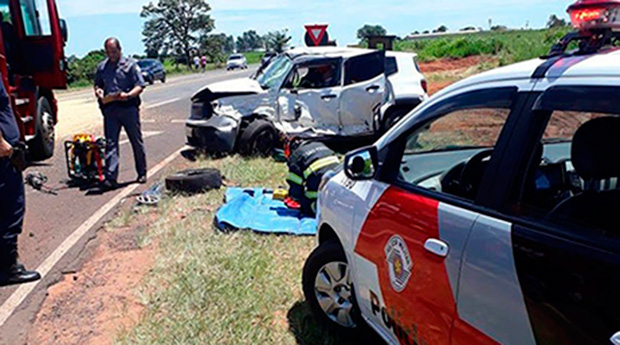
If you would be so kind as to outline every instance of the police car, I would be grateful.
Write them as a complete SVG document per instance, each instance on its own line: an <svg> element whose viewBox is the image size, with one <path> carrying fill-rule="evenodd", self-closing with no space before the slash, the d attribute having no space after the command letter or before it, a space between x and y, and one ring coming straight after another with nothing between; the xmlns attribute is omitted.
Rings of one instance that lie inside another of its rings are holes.
<svg viewBox="0 0 620 345"><path fill-rule="evenodd" d="M422 104L372 146L351 153L346 157L343 171L323 180L319 198L319 245L307 260L303 275L303 291L316 319L337 330L359 335L368 325L390 344L575 344L620 344L620 121L620 49L613 44L620 35L620 1L581 1L568 9L576 30L555 46L549 56L490 71L455 84ZM564 52L573 43L580 45L576 51Z"/></svg>

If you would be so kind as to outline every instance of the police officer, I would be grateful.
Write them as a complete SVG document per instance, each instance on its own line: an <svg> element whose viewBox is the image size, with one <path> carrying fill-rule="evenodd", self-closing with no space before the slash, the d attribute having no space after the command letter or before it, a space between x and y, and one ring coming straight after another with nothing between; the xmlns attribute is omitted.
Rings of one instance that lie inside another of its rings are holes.
<svg viewBox="0 0 620 345"><path fill-rule="evenodd" d="M145 86L144 79L136 62L123 56L120 41L115 38L108 38L104 43L107 59L98 65L95 77L95 93L99 101L104 117L104 129L106 140L106 180L103 185L103 190L110 190L118 187L117 181L119 170L119 139L121 128L125 129L132 146L139 183L146 183L147 179L146 173L146 156L139 115L140 96Z"/></svg>
<svg viewBox="0 0 620 345"><path fill-rule="evenodd" d="M310 216L314 216L316 212L316 203L318 196L318 189L322 178L325 173L339 165L340 161L333 151L323 144L316 141L303 141L299 139L293 139L288 150L289 155L288 160L289 174L286 181L289 185L289 197L299 204L303 213Z"/></svg>
<svg viewBox="0 0 620 345"><path fill-rule="evenodd" d="M15 148L20 138L19 130L10 104L10 100L0 75L0 286L31 282L41 279L39 273L26 270L24 266L18 262L18 237L22 230L25 208L25 193L21 171L11 162L11 158L16 154Z"/></svg>

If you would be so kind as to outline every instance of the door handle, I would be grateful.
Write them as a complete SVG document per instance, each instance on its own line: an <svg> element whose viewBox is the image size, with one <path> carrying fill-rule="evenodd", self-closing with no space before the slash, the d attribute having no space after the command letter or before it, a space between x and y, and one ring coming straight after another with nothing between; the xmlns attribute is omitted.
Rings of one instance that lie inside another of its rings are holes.
<svg viewBox="0 0 620 345"><path fill-rule="evenodd" d="M426 251L443 258L447 257L449 252L449 247L445 242L435 239L428 239L425 243L424 247Z"/></svg>
<svg viewBox="0 0 620 345"><path fill-rule="evenodd" d="M620 345L620 332L617 333L611 337L611 343L614 345Z"/></svg>
<svg viewBox="0 0 620 345"><path fill-rule="evenodd" d="M328 94L330 95L325 95L321 96L322 99L328 101L326 100L330 100L336 98L337 96L333 94Z"/></svg>
<svg viewBox="0 0 620 345"><path fill-rule="evenodd" d="M380 88L381 87L377 85L373 85L366 88L367 93L368 92L374 92L379 90Z"/></svg>

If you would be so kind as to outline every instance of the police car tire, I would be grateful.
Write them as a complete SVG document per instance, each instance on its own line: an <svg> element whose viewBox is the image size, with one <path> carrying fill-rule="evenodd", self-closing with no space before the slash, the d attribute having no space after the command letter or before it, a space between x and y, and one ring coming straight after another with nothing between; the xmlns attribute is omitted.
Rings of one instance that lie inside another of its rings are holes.
<svg viewBox="0 0 620 345"><path fill-rule="evenodd" d="M36 133L34 138L28 142L30 157L33 161L42 161L52 157L54 153L54 143L46 142L45 137L46 136L44 124L44 113L48 114L51 116L53 113L49 100L45 97L40 97L37 102L37 115L35 121L35 129ZM52 124L51 130L53 135L54 128ZM47 120L51 122L51 119Z"/></svg>
<svg viewBox="0 0 620 345"><path fill-rule="evenodd" d="M277 139L277 131L271 122L263 119L257 119L248 124L248 125L242 133L239 139L238 148L239 153L244 156L261 156L265 157L270 156L275 148ZM270 135L272 139L272 143L262 143L267 145L263 147L257 147L257 141L261 135Z"/></svg>
<svg viewBox="0 0 620 345"><path fill-rule="evenodd" d="M314 317L319 324L331 330L336 333L349 337L362 338L371 334L368 327L362 317L355 297L353 294L353 308L351 312L351 317L357 326L352 328L348 328L338 324L331 320L325 313L320 306L315 294L315 279L322 267L331 262L343 262L348 263L346 256L339 242L335 240L331 240L322 244L314 250L307 260L304 267L302 280L303 292L306 300Z"/></svg>
<svg viewBox="0 0 620 345"><path fill-rule="evenodd" d="M205 169L192 169L179 172L169 176L165 179L166 189L174 193L189 194L197 194L212 190L221 188L223 184L223 179L219 170L210 168Z"/></svg>

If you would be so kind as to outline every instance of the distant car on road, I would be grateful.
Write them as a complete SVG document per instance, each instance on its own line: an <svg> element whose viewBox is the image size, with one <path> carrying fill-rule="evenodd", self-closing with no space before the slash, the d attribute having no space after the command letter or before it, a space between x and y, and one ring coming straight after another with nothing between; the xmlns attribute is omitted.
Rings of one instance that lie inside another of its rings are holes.
<svg viewBox="0 0 620 345"><path fill-rule="evenodd" d="M241 54L233 54L228 58L227 65L227 70L242 69L246 69L248 68L248 64L247 60L245 56Z"/></svg>
<svg viewBox="0 0 620 345"><path fill-rule="evenodd" d="M157 79L163 83L167 82L166 81L166 73L163 64L159 60L151 59L144 59L137 62L142 72L145 81L152 85Z"/></svg>
<svg viewBox="0 0 620 345"><path fill-rule="evenodd" d="M274 57L278 55L274 52L266 52L262 59L261 60L261 65L264 65L270 62L270 60L274 58Z"/></svg>

